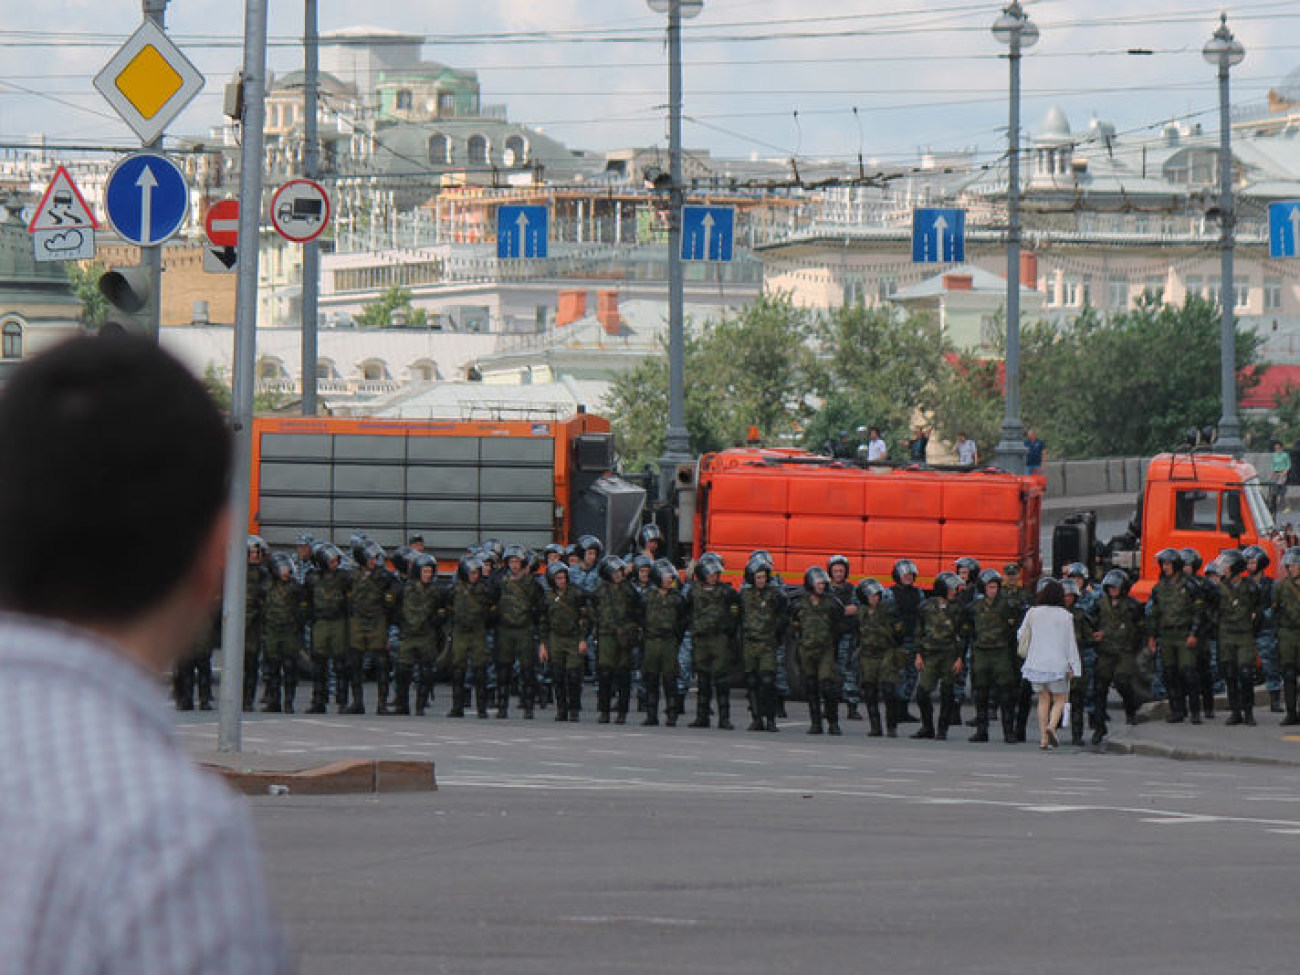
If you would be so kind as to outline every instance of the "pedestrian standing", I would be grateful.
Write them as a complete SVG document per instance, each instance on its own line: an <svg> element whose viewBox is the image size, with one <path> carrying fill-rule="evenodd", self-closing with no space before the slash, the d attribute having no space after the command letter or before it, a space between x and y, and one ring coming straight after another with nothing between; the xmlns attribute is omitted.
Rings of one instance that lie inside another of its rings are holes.
<svg viewBox="0 0 1300 975"><path fill-rule="evenodd" d="M1031 428L1027 430L1024 444L1026 451L1026 474L1033 475L1041 473L1047 447L1044 441L1038 438L1035 430Z"/></svg>
<svg viewBox="0 0 1300 975"><path fill-rule="evenodd" d="M1059 725L1068 696L1070 679L1081 677L1082 668L1075 636L1075 622L1071 613L1064 608L1064 591L1060 582L1049 578L1039 591L1035 606L1029 610L1019 628L1018 637L1024 652L1022 676L1029 681L1038 695L1038 716L1040 732L1040 748L1045 750L1059 746L1054 729Z"/></svg>
<svg viewBox="0 0 1300 975"><path fill-rule="evenodd" d="M0 769L0 942L5 970L54 975L183 972L193 975L257 975L289 971L282 938L268 901L246 804L217 779L193 766L166 717L158 680L211 624L232 524L228 507L230 448L228 430L205 388L154 342L119 334L69 340L17 366L0 397L0 610L0 738L7 748ZM70 572L63 558L32 558L31 552L81 552L85 524L94 524L97 550L113 553L112 572ZM149 539L166 539L167 558L161 556Z"/></svg>
<svg viewBox="0 0 1300 975"><path fill-rule="evenodd" d="M978 461L978 452L976 444L968 438L964 431L959 431L955 446L959 467L974 467Z"/></svg>
<svg viewBox="0 0 1300 975"><path fill-rule="evenodd" d="M881 435L881 430L877 427L873 426L868 430L867 457L868 464L888 461L888 448Z"/></svg>
<svg viewBox="0 0 1300 975"><path fill-rule="evenodd" d="M1292 463L1290 452L1286 450L1280 440L1274 440L1272 446L1270 486L1271 486L1270 506L1275 518L1281 510L1290 510L1285 507L1287 491Z"/></svg>

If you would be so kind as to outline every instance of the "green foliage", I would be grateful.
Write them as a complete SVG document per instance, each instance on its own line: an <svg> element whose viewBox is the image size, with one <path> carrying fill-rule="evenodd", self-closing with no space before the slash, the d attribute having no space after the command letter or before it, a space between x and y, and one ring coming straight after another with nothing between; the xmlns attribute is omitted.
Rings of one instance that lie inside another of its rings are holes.
<svg viewBox="0 0 1300 975"><path fill-rule="evenodd" d="M929 412L932 418L935 432L944 440L955 444L959 433L964 432L976 445L981 463L992 459L994 445L999 441L1001 424L1005 410L1001 384L1002 360L981 359L967 353L953 356L946 361L947 371L944 380L936 385L929 400Z"/></svg>
<svg viewBox="0 0 1300 975"><path fill-rule="evenodd" d="M910 437L916 408L930 402L950 371L938 327L927 318L901 317L888 308L867 308L860 303L835 309L818 317L813 330L820 355L812 372L812 390L822 404L807 425L803 442L814 450L844 430L855 431L858 426L879 426L894 459L902 459L902 443Z"/></svg>
<svg viewBox="0 0 1300 975"><path fill-rule="evenodd" d="M226 370L209 363L205 370L202 382L223 414L229 415L232 405L232 396L231 381L227 375ZM258 414L272 412L280 408L288 400L284 394L272 392L255 392L254 401L254 413Z"/></svg>
<svg viewBox="0 0 1300 975"><path fill-rule="evenodd" d="M403 286L396 286L384 292L378 301L365 305L355 317L356 325L360 328L386 328L392 326L395 312L404 311L406 315L406 328L424 328L427 323L427 312L423 309L411 306L411 291Z"/></svg>
<svg viewBox="0 0 1300 975"><path fill-rule="evenodd" d="M86 263L72 262L65 262L65 272L76 296L83 306L82 321L88 326L97 326L106 321L109 310L108 300L98 289L98 279L108 269L98 262L91 261Z"/></svg>

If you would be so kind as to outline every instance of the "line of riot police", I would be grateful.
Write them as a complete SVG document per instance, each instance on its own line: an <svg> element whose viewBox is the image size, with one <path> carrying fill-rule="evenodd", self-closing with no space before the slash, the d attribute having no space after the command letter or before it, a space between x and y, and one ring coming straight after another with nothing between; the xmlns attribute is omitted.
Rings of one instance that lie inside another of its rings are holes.
<svg viewBox="0 0 1300 975"><path fill-rule="evenodd" d="M975 558L961 558L924 593L911 560L897 561L889 588L873 578L852 584L845 556L806 570L802 586L784 585L766 551L752 553L739 590L725 581L722 557L708 552L695 563L684 586L674 565L657 556L663 539L650 524L629 561L607 554L593 535L536 553L491 538L461 557L453 580L442 580L419 535L389 554L363 534L352 536L350 559L337 546L301 536L296 552L270 552L258 536L249 536L243 706L252 711L261 676L264 711L293 713L300 674L313 682L309 714L323 714L332 697L340 713L363 714L363 676L372 670L378 690L377 714L411 714L426 714L438 675L446 675L453 700L448 717L463 717L471 703L478 716L506 718L514 694L525 719L554 701L556 721L579 721L586 675L594 673L599 721L625 724L635 696L644 725L677 725L693 675L698 690L693 728L709 727L716 707L717 727L729 730L732 675L742 673L752 731L777 731L788 677L795 676L809 705L809 734L840 734L840 703L857 719L864 704L871 737L896 737L914 699L921 719L913 738L944 740L960 717L968 680L975 707L973 742L988 742L990 722L999 719L1004 742L1024 742L1033 696L1019 674L1016 634L1031 597L1019 586L1019 566L982 570ZM1300 655L1300 547L1285 553L1286 578L1274 587L1262 548L1222 552L1201 576L1195 551L1166 549L1156 555L1163 574L1145 607L1129 596L1127 574L1113 569L1094 590L1081 563L1068 567L1064 583L1086 674L1071 685L1071 741L1081 746L1086 714L1097 745L1107 735L1109 690L1120 693L1128 723L1136 722L1140 685L1157 660L1156 693L1163 679L1172 722L1213 716L1216 678L1226 685L1231 724L1252 724L1258 661L1279 666L1287 724L1296 724L1296 673ZM212 707L210 658L215 631L174 674L177 708Z"/></svg>

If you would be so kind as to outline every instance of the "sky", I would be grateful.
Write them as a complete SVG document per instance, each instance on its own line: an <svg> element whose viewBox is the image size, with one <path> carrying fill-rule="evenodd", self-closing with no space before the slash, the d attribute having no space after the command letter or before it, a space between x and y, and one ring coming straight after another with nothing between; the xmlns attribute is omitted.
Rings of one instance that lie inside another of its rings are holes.
<svg viewBox="0 0 1300 975"><path fill-rule="evenodd" d="M987 157L998 154L1006 140L1008 63L989 29L1002 5L968 0L706 0L703 12L684 27L686 145L726 157L862 161L867 170L900 168L917 161L921 152L972 149ZM538 127L574 149L666 146L667 59L662 18L640 0L367 0L365 5L319 0L321 30L369 26L426 34L425 58L478 72L484 104L506 104L511 119ZM1075 132L1086 129L1093 115L1114 124L1121 135L1153 134L1175 117L1217 131L1217 73L1200 55L1224 11L1248 55L1232 74L1233 104L1259 104L1300 62L1300 5L1293 0L1245 0L1223 8L1195 0L1148 0L1123 5L1110 0L1031 0L1025 5L1042 36L1022 61L1024 128L1031 135L1053 104L1064 109ZM0 0L0 147L22 146L41 132L51 141L126 146L134 137L91 86L91 79L140 21L140 0ZM173 136L202 136L220 121L222 87L242 61L243 7L241 0L170 0L168 31L209 79L205 90L168 131ZM294 0L270 0L271 70L284 72L301 66L302 5Z"/></svg>

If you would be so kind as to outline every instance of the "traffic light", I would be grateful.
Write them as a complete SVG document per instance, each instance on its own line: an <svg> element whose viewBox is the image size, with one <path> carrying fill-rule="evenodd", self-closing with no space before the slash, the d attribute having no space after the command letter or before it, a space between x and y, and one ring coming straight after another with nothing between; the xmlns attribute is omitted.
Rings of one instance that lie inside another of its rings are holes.
<svg viewBox="0 0 1300 975"><path fill-rule="evenodd" d="M109 302L110 308L101 330L120 330L133 334L157 338L156 326L158 298L150 283L150 269L143 265L113 267L100 276L98 283L99 290Z"/></svg>

